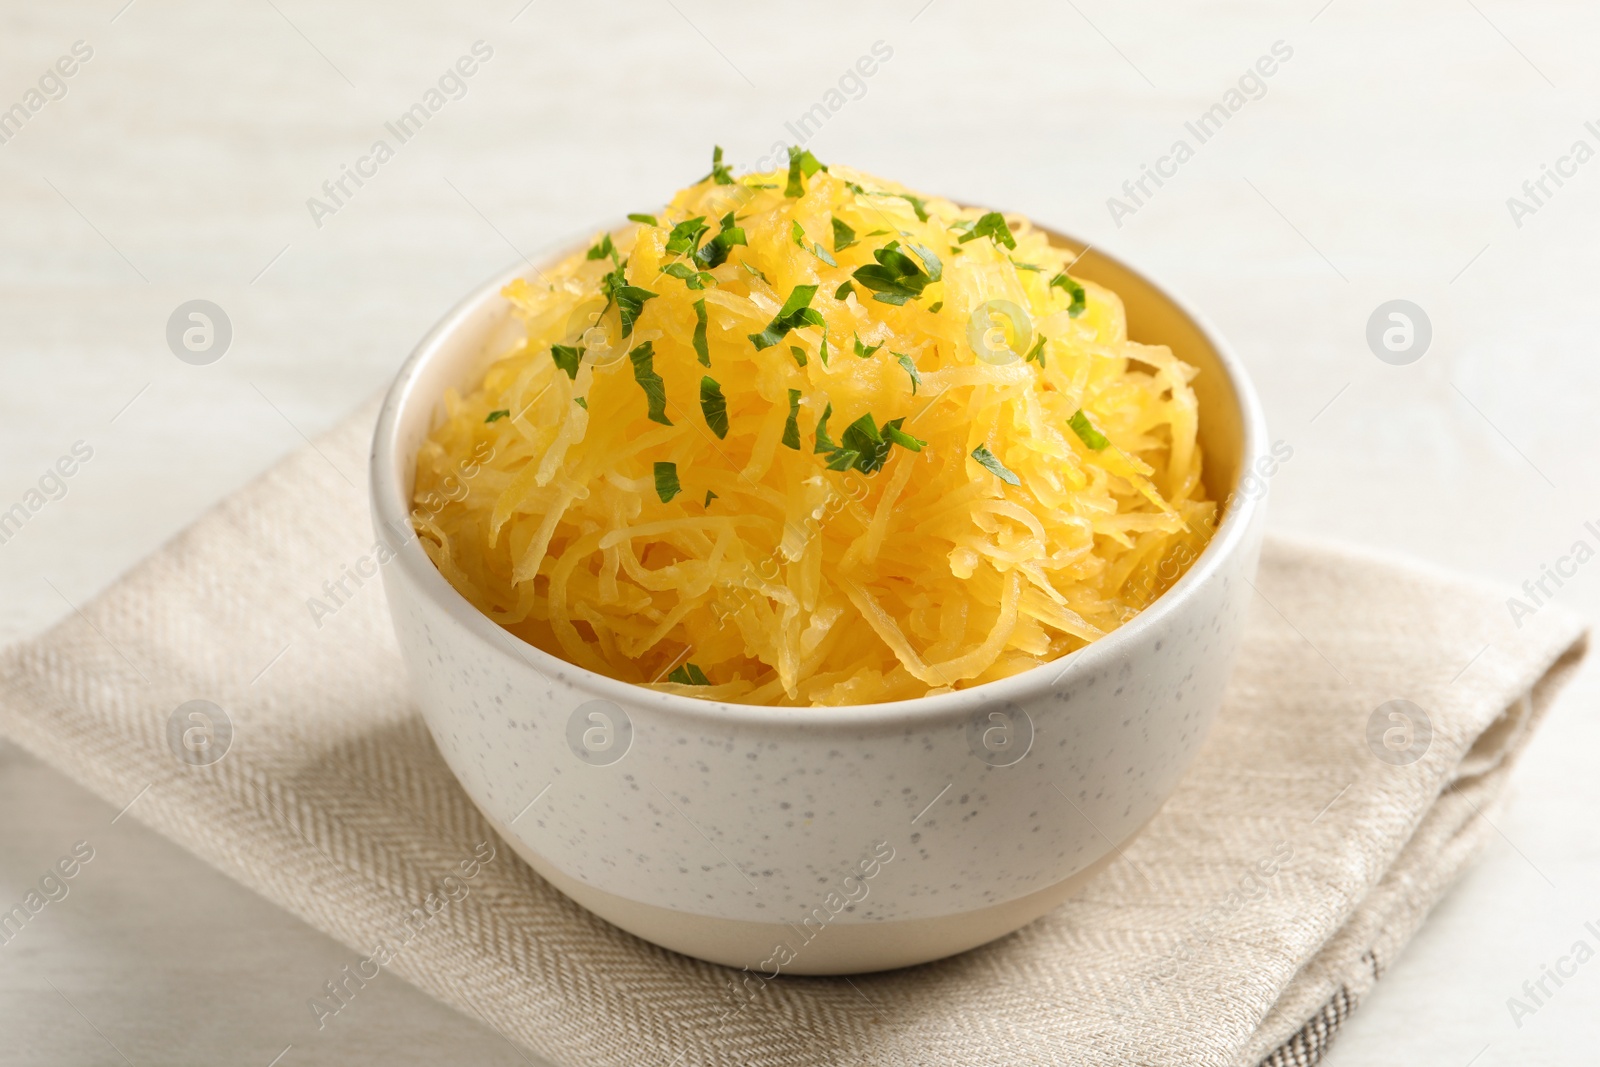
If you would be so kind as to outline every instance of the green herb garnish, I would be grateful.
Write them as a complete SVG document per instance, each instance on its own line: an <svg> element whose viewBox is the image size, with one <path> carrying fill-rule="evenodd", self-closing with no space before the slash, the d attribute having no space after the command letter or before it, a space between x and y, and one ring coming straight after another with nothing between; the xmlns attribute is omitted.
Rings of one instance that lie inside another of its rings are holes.
<svg viewBox="0 0 1600 1067"><path fill-rule="evenodd" d="M647 341L632 350L629 355L633 368L634 377L646 394L649 420L669 426L674 425L665 413L666 395L663 379L653 370L653 342Z"/></svg>
<svg viewBox="0 0 1600 1067"><path fill-rule="evenodd" d="M587 411L588 407L587 398L579 396L574 398L574 403Z"/></svg>
<svg viewBox="0 0 1600 1067"><path fill-rule="evenodd" d="M693 334L693 346L699 360L705 366L710 366L710 361L707 340L707 312L705 299L701 298L694 303L697 323Z"/></svg>
<svg viewBox="0 0 1600 1067"><path fill-rule="evenodd" d="M661 268L663 272L684 281L687 288L691 290L703 290L709 285L715 285L715 277L708 272L695 270L683 262L673 262L665 265Z"/></svg>
<svg viewBox="0 0 1600 1067"><path fill-rule="evenodd" d="M1091 424L1085 412L1081 408L1069 419L1069 426L1085 445L1094 451L1101 451L1108 447L1111 442Z"/></svg>
<svg viewBox="0 0 1600 1067"><path fill-rule="evenodd" d="M800 447L798 420L799 406L802 394L802 390L790 388L788 392L789 402L789 411L782 438L782 443L786 446L798 451Z"/></svg>
<svg viewBox="0 0 1600 1067"><path fill-rule="evenodd" d="M1063 288L1071 297L1071 303L1068 309L1069 317L1077 318L1086 310L1086 294L1083 286L1068 276L1064 271L1054 276L1049 282L1049 286Z"/></svg>
<svg viewBox="0 0 1600 1067"><path fill-rule="evenodd" d="M888 192L884 191L868 190L856 183L846 182L848 188L859 195L875 196L904 199L911 204L918 220L926 222L928 218L924 200L910 194ZM888 232L886 231L875 231L871 236Z"/></svg>
<svg viewBox="0 0 1600 1067"><path fill-rule="evenodd" d="M942 275L942 266L937 258L925 249L909 246L923 258L922 265L900 251L899 241L892 241L887 245L874 251L873 255L877 263L864 266L853 272L853 277L873 293L874 300L895 305L903 305L907 300L920 298L926 286L939 280Z"/></svg>
<svg viewBox="0 0 1600 1067"><path fill-rule="evenodd" d="M703 507L708 508L712 500L719 498L715 492L708 490L705 496Z"/></svg>
<svg viewBox="0 0 1600 1067"><path fill-rule="evenodd" d="M901 353L892 353L911 378L913 395L917 395L917 389L921 382L920 374L911 357Z"/></svg>
<svg viewBox="0 0 1600 1067"><path fill-rule="evenodd" d="M858 334L854 334L854 351L855 355L861 358L868 358L882 347L882 343L868 347L862 344Z"/></svg>
<svg viewBox="0 0 1600 1067"><path fill-rule="evenodd" d="M704 418L708 426L719 439L724 439L728 432L729 424L726 412L726 401L718 382L709 376L703 376L700 386L700 404Z"/></svg>
<svg viewBox="0 0 1600 1067"><path fill-rule="evenodd" d="M489 412L484 423L493 423L499 419L509 417L511 413L508 409L502 409Z"/></svg>
<svg viewBox="0 0 1600 1067"><path fill-rule="evenodd" d="M586 259L591 261L604 259L610 256L614 262L617 254L610 234L606 233L600 242L589 249L586 254Z"/></svg>
<svg viewBox="0 0 1600 1067"><path fill-rule="evenodd" d="M725 262L733 246L747 244L745 232L742 227L736 227L733 213L729 212L720 221L720 232L695 253L694 259L707 269L712 269Z"/></svg>
<svg viewBox="0 0 1600 1067"><path fill-rule="evenodd" d="M648 225L652 227L658 227L659 223L655 216L642 213L630 213L625 217L629 220L634 222Z"/></svg>
<svg viewBox="0 0 1600 1067"><path fill-rule="evenodd" d="M840 447L830 455L826 464L827 469L839 471L850 469L855 466L860 457L858 452Z"/></svg>
<svg viewBox="0 0 1600 1067"><path fill-rule="evenodd" d="M804 229L796 219L792 223L791 232L794 243L828 265L836 268L839 264L830 253L815 242L808 243L805 238Z"/></svg>
<svg viewBox="0 0 1600 1067"><path fill-rule="evenodd" d="M982 237L990 237L996 245L1012 250L1017 246L1014 237L1002 213L990 211L984 214L976 221L970 230L958 239L958 243L963 244Z"/></svg>
<svg viewBox="0 0 1600 1067"><path fill-rule="evenodd" d="M942 309L944 302L941 300L935 302L928 307L927 310L930 314L937 314Z"/></svg>
<svg viewBox="0 0 1600 1067"><path fill-rule="evenodd" d="M1025 358L1025 362L1030 362L1037 358L1040 363L1042 370L1046 365L1046 356L1045 351L1046 337L1041 334Z"/></svg>
<svg viewBox="0 0 1600 1067"><path fill-rule="evenodd" d="M833 294L835 299L841 301L845 300L854 291L851 283L847 280L838 287Z"/></svg>
<svg viewBox="0 0 1600 1067"><path fill-rule="evenodd" d="M826 405L822 415L819 420L815 434L815 442L814 453L829 453L837 451L840 447L838 443L833 441L827 430L827 423L833 411L831 402Z"/></svg>
<svg viewBox="0 0 1600 1067"><path fill-rule="evenodd" d="M631 335L634 323L641 312L646 301L655 298L656 294L640 287L627 284L624 269L627 264L623 263L602 277L601 290L608 300L617 304L622 329L621 334L625 338Z"/></svg>
<svg viewBox="0 0 1600 1067"><path fill-rule="evenodd" d="M676 465L672 462L656 461L654 465L654 478L656 491L661 502L666 503L671 501L681 490Z"/></svg>
<svg viewBox="0 0 1600 1067"><path fill-rule="evenodd" d="M631 335L635 321L641 313L645 302L656 297L657 294L634 285L626 285L617 289L613 295L618 307L621 326L621 335L625 338Z"/></svg>
<svg viewBox="0 0 1600 1067"><path fill-rule="evenodd" d="M797 363L802 368L806 366L808 361L804 349L799 346L794 345L790 345L789 348Z"/></svg>
<svg viewBox="0 0 1600 1067"><path fill-rule="evenodd" d="M886 423L883 428L883 435L885 439L902 446L913 452L920 452L927 442L905 432L901 428L904 421L904 416Z"/></svg>
<svg viewBox="0 0 1600 1067"><path fill-rule="evenodd" d="M583 346L551 345L551 356L554 363L572 379L575 380L584 351Z"/></svg>
<svg viewBox="0 0 1600 1067"><path fill-rule="evenodd" d="M856 453L857 457L852 464L861 473L870 474L880 469L886 461L892 444L883 437L869 411L847 427L840 437L843 450Z"/></svg>
<svg viewBox="0 0 1600 1067"><path fill-rule="evenodd" d="M698 247L699 239L709 228L705 223L705 216L698 216L675 224L670 232L664 249L667 255L672 256L688 255Z"/></svg>
<svg viewBox="0 0 1600 1067"><path fill-rule="evenodd" d="M832 220L833 244L833 250L836 254L857 243L855 230L846 223L834 216Z"/></svg>
<svg viewBox="0 0 1600 1067"><path fill-rule="evenodd" d="M668 676L668 682L686 685L708 686L712 684L699 666L689 662L674 669Z"/></svg>
<svg viewBox="0 0 1600 1067"><path fill-rule="evenodd" d="M918 221L927 222L929 217L926 211L925 202L921 198L908 194L888 194L905 200L911 204Z"/></svg>
<svg viewBox="0 0 1600 1067"><path fill-rule="evenodd" d="M819 170L827 170L826 166L820 163L809 151L796 146L788 146L789 166L787 182L784 194L786 198L797 198L803 196L805 191L801 176L809 178Z"/></svg>
<svg viewBox="0 0 1600 1067"><path fill-rule="evenodd" d="M800 285L795 287L775 318L760 333L747 335L758 351L779 343L790 330L812 325L825 327L825 321L819 312L808 306L818 287L817 285Z"/></svg>
<svg viewBox="0 0 1600 1067"><path fill-rule="evenodd" d="M1020 479L1000 462L984 445L978 445L970 456L982 466L1008 484L1015 486L1020 486Z"/></svg>
<svg viewBox="0 0 1600 1067"><path fill-rule="evenodd" d="M731 168L723 163L723 149L719 146L714 146L711 172L701 179L702 182L709 179L720 185L735 184L731 174Z"/></svg>

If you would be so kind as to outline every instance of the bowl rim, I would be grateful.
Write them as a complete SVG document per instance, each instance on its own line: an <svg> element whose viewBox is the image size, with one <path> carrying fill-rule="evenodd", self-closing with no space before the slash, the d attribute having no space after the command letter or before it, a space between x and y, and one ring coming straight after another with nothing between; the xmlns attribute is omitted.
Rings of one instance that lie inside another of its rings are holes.
<svg viewBox="0 0 1600 1067"><path fill-rule="evenodd" d="M439 398L418 396L418 378L462 326L496 298L506 283L533 267L557 262L580 247L576 242L533 262L521 260L470 291L425 334L401 366L382 403L369 455L370 501L376 533L394 555L390 562L441 612L498 653L531 668L554 687L558 680L594 699L603 699L623 707L687 719L750 727L796 726L893 727L966 719L984 707L1022 702L1063 684L1069 676L1092 673L1116 662L1145 634L1163 625L1234 557L1247 549L1251 529L1265 507L1267 491L1241 495L1237 483L1266 451L1266 422L1258 395L1241 360L1211 322L1174 291L1122 257L1034 220L1034 224L1052 238L1103 258L1140 279L1190 321L1211 346L1239 407L1241 445L1235 484L1223 501L1228 505L1214 536L1182 576L1136 617L1090 645L1008 677L948 693L875 703L810 706L742 704L663 692L603 675L544 651L504 629L466 600L432 563L410 526L410 495L404 492L395 454L402 414L420 402L432 409Z"/></svg>

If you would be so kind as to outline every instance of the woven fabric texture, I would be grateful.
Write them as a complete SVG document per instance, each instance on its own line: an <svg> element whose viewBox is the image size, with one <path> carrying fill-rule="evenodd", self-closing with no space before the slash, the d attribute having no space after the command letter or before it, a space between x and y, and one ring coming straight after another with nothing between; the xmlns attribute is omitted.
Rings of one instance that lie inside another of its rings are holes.
<svg viewBox="0 0 1600 1067"><path fill-rule="evenodd" d="M729 987L735 973L650 946L591 916L540 880L498 840L452 777L409 699L379 580L366 577L330 615L307 607L374 550L362 474L374 415L370 407L230 498L80 612L0 659L0 731L111 802L351 948L354 961L384 946L388 969L558 1065L801 1067L824 1065L1310 1065L1493 830L1480 815L1500 797L1511 764L1585 646L1582 624L1550 607L1514 629L1498 591L1418 567L1312 544L1269 540L1247 637L1226 702L1193 770L1127 853L1053 914L990 946L925 967L846 980L785 978L765 984L741 1011ZM205 766L180 761L169 722L178 706L199 698L223 708L233 727L228 754ZM1415 702L1431 723L1431 739L1413 762L1385 762L1368 736L1375 709L1396 698ZM475 853L493 855L437 910L426 903Z"/></svg>

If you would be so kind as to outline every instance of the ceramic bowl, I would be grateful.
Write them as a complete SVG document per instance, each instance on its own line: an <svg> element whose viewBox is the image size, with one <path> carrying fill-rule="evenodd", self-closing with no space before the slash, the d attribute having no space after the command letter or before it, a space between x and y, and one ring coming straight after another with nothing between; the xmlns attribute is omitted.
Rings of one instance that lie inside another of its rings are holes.
<svg viewBox="0 0 1600 1067"><path fill-rule="evenodd" d="M854 973L903 966L955 954L1012 932L1057 905L1121 853L1169 795L1194 757L1221 702L1252 590L1264 516L1264 482L1246 475L1266 460L1263 417L1243 367L1205 321L1143 275L1095 249L1073 269L1122 296L1134 340L1166 344L1201 371L1196 379L1207 488L1226 505L1214 538L1178 582L1139 616L1092 646L1018 675L958 692L891 703L819 708L759 707L713 702L648 690L579 668L510 636L457 593L437 571L410 530L411 493L418 446L441 415L445 388L470 389L516 328L500 289L522 269L499 276L466 298L427 335L404 365L381 410L370 461L376 531L395 556L383 569L387 597L414 694L441 752L469 795L511 847L551 884L602 918L659 946L765 975Z"/></svg>

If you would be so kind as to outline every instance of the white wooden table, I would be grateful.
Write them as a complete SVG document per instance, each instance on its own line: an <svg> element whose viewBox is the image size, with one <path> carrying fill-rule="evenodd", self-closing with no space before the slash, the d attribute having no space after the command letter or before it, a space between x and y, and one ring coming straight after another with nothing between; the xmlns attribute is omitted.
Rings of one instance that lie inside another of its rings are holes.
<svg viewBox="0 0 1600 1067"><path fill-rule="evenodd" d="M0 110L18 102L0 151L0 512L22 502L28 520L0 543L0 641L25 637L72 611L209 506L380 388L414 341L456 296L509 261L658 198L706 171L713 141L750 164L801 128L814 152L945 194L1025 212L1133 257L1208 311L1251 365L1290 460L1272 480L1274 526L1390 547L1519 586L1600 526L1600 362L1594 352L1600 162L1570 158L1576 140L1600 150L1592 4L1451 0L1404 9L1357 0L1215 5L823 0L776 6L685 0L599 5L477 0L445 4L71 0L0 11ZM79 839L97 850L70 890L0 952L0 1064L247 1063L337 1063L524 1062L499 1036L394 980L381 980L319 1034L304 1001L346 960L340 947L252 895L13 749L0 750L0 901L13 901ZM1600 1044L1600 963L1584 968L1519 1028L1505 1004L1600 917L1597 671L1586 670L1528 753L1495 844L1355 1016L1328 1063L1530 1064L1587 1062ZM165 340L169 315L193 298L223 307L234 334L224 357L206 366L180 362ZM1364 337L1370 313L1390 299L1413 300L1431 320L1431 347L1406 366L1379 361ZM481 41L471 76L448 80L424 126L403 142L387 129ZM1554 597L1593 616L1600 607L1600 564L1586 564ZM58 482L46 474L81 441L93 455ZM844 77L879 42L871 76ZM380 164L369 153L380 137L395 150Z"/></svg>

